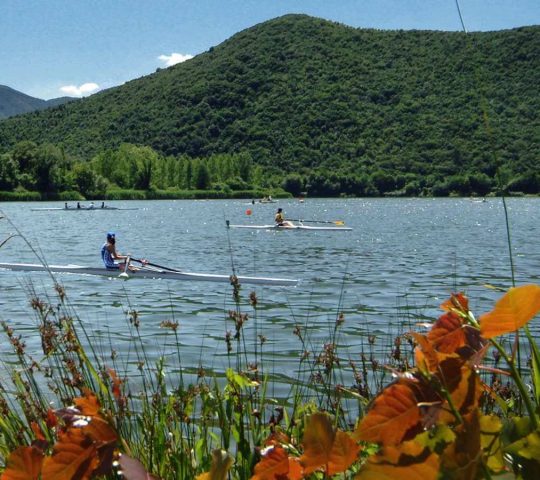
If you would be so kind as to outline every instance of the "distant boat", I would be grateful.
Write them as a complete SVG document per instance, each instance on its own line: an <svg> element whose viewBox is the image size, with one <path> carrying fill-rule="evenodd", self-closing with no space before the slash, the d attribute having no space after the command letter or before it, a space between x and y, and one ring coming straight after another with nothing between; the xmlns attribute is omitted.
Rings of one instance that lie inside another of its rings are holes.
<svg viewBox="0 0 540 480"><path fill-rule="evenodd" d="M32 211L90 211L113 210L139 210L139 208L133 207L113 207L109 206L101 207L90 207L86 206L76 207L71 207L71 206L67 208L63 207L41 207L31 208Z"/></svg>

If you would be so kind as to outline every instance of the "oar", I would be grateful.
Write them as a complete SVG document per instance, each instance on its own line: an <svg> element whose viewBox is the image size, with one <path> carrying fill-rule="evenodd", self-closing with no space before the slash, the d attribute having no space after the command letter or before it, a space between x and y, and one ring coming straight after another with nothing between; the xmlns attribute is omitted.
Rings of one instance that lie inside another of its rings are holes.
<svg viewBox="0 0 540 480"><path fill-rule="evenodd" d="M130 257L128 255L125 260L125 267L123 273L122 273L118 276L121 278L127 279L129 278L129 274L127 272L129 268Z"/></svg>
<svg viewBox="0 0 540 480"><path fill-rule="evenodd" d="M172 272L178 273L182 273L181 270L168 267L153 263L146 261L144 261L141 259L132 258L132 260L137 262L144 266L144 265L148 265L156 268Z"/></svg>
<svg viewBox="0 0 540 480"><path fill-rule="evenodd" d="M344 225L345 222L340 220L334 221L311 220L295 219L287 219L287 220L300 222L305 223L323 223L339 225Z"/></svg>

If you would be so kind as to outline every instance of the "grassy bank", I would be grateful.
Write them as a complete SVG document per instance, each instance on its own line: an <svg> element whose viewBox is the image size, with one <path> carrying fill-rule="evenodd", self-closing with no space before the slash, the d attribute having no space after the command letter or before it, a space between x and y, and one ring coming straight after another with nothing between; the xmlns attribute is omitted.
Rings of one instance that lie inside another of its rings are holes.
<svg viewBox="0 0 540 480"><path fill-rule="evenodd" d="M269 195L275 198L292 198L292 195L282 190L194 190L184 190L174 189L162 190L156 189L146 190L119 189L107 191L104 195L97 195L86 198L77 191L68 191L55 194L43 194L38 192L24 191L10 192L0 191L0 201L73 201L96 200L153 200L176 199L182 200L205 199L240 199L259 200Z"/></svg>

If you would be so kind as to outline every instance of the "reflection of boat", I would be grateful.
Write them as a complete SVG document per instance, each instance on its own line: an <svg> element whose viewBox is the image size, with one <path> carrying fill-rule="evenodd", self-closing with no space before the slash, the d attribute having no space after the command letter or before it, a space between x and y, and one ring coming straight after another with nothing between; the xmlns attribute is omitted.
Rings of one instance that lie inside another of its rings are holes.
<svg viewBox="0 0 540 480"><path fill-rule="evenodd" d="M271 224L273 225L242 225L226 224L230 228L242 228L246 229L267 230L297 230L320 231L350 231L353 229L349 227L333 226L309 226L301 224L281 225Z"/></svg>
<svg viewBox="0 0 540 480"><path fill-rule="evenodd" d="M120 207L112 207L108 206L102 207L85 207L81 206L80 208L74 207L67 207L69 208L61 207L43 207L31 208L32 211L90 211L113 210L139 210L135 207L130 208L128 207L124 208Z"/></svg>
<svg viewBox="0 0 540 480"><path fill-rule="evenodd" d="M129 271L124 274L123 270L117 270L107 269L103 267L91 267L75 265L50 265L46 266L39 264L11 263L0 263L0 269L6 269L16 271L48 271L56 273L62 273L106 276L113 277L118 277L122 273L122 277L135 278L162 279L193 281L231 282L231 275L225 275L185 272L178 270L166 270L149 266L143 267L136 271ZM292 279L265 277L259 277L237 276L240 284L288 285L296 285L299 281Z"/></svg>

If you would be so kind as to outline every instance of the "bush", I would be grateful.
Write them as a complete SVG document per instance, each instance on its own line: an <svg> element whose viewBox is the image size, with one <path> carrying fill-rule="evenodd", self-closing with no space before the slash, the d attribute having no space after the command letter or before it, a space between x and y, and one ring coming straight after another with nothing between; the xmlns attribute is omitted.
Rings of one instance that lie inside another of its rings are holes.
<svg viewBox="0 0 540 480"><path fill-rule="evenodd" d="M39 201L42 199L40 192L26 191L20 191L10 192L0 191L0 201Z"/></svg>

